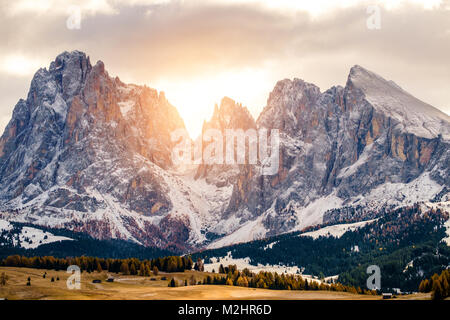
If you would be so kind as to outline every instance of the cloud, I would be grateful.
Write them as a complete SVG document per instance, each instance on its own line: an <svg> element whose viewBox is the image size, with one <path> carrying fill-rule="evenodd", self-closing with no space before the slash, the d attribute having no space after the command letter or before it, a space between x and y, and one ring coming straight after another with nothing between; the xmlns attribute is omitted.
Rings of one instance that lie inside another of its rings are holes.
<svg viewBox="0 0 450 320"><path fill-rule="evenodd" d="M206 5L212 5L231 6L243 5L248 6L286 13L291 13L301 11L306 12L313 16L317 16L328 13L336 9L342 9L365 5L378 5L390 10L396 9L410 4L414 4L420 6L425 9L436 9L442 6L447 6L443 0L367 0L363 1L359 0L343 0L339 1L331 0L298 0L294 1L290 0L221 0L79 0L75 1L57 0L15 0L5 4L4 5L5 12L9 15L15 16L27 13L40 14L65 15L71 6L77 6L86 14L90 15L103 14L118 14L121 7L140 7L160 5L179 5L200 7Z"/></svg>
<svg viewBox="0 0 450 320"><path fill-rule="evenodd" d="M109 1L105 0L80 0L73 3L69 1L59 0L18 0L14 1L10 1L5 7L6 14L14 17L21 16L32 13L32 14L45 15L67 15L71 7L76 6L80 8L84 13L89 15L104 14L117 14L119 13Z"/></svg>
<svg viewBox="0 0 450 320"><path fill-rule="evenodd" d="M353 7L373 5L377 5L386 9L387 10L393 10L413 4L429 10L440 8L443 4L443 0L370 0L343 0L339 1L333 0L317 0L313 1L307 0L267 0L263 1L251 0L212 0L211 2L227 4L250 4L253 6L257 6L271 10L277 10L285 13L289 13L301 11L306 12L315 17L329 13L337 9L348 9Z"/></svg>
<svg viewBox="0 0 450 320"><path fill-rule="evenodd" d="M26 88L31 78L29 71L39 63L46 67L61 51L78 49L89 53L92 61L103 60L108 71L125 81L148 85L164 91L169 100L177 101L176 107L182 110L182 92L196 91L189 95L208 104L223 91L223 95L235 94L234 99L243 102L256 115L263 108L270 90L279 79L298 77L317 84L324 90L336 84L344 85L350 66L360 64L394 81L419 98L450 113L450 93L447 88L450 81L448 29L450 29L450 14L443 1L412 1L377 2L381 7L381 30L370 30L365 26L368 15L365 8L368 2L344 1L319 1L320 7L326 10L319 14L304 1L263 1L256 5L254 1L235 0L187 1L79 1L85 12L79 30L70 30L65 26L68 15L62 2L40 0L43 9L29 8L27 2L13 10L10 4L0 22L0 35L3 49L0 57L18 57L25 60L23 72L5 60L0 65L0 93L3 97L0 114L9 114L14 102L26 95ZM212 104L200 107L201 112L189 111L201 125L206 108L213 108ZM234 89L235 75L242 75L245 90ZM213 95L205 83L216 83L224 88ZM13 91L8 84L11 77L15 78Z"/></svg>

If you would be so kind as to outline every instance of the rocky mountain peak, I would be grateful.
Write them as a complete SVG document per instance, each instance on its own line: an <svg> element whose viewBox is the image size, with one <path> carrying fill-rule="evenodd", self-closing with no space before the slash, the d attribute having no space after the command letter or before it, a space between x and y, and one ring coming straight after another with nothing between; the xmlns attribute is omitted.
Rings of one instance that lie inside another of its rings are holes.
<svg viewBox="0 0 450 320"><path fill-rule="evenodd" d="M376 111L384 114L398 124L397 127L400 131L411 133L424 138L432 139L441 136L446 140L450 140L450 117L436 108L418 99L407 92L394 82L383 78L383 77L356 64L350 71L346 87L348 93L354 97L363 95L363 97Z"/></svg>
<svg viewBox="0 0 450 320"><path fill-rule="evenodd" d="M293 108L297 102L306 102L306 100L312 102L320 95L320 89L316 85L309 83L297 78L292 79L285 79L277 82L274 88L270 94L267 103L267 107L272 107L275 105L289 109ZM291 97L288 100L287 97Z"/></svg>
<svg viewBox="0 0 450 320"><path fill-rule="evenodd" d="M60 69L71 69L73 70L78 69L82 69L91 68L90 58L83 52L76 50L70 52L66 51L58 55L55 60L50 63L49 71L52 71Z"/></svg>
<svg viewBox="0 0 450 320"><path fill-rule="evenodd" d="M62 89L63 99L68 100L80 92L82 85L92 68L89 57L87 57L85 53L78 51L74 51L70 52L64 52L56 57L56 59L50 64L49 73L52 75L56 82ZM102 62L98 62L96 66L98 70L98 66L100 63L103 67L101 71L104 71L104 67Z"/></svg>
<svg viewBox="0 0 450 320"><path fill-rule="evenodd" d="M356 64L357 65L352 66L349 73L349 77L351 78L356 77L359 75L373 76L377 76L376 74L368 70L360 65Z"/></svg>
<svg viewBox="0 0 450 320"><path fill-rule="evenodd" d="M387 80L375 73L359 65L354 65L350 70L347 81L347 87L354 87L360 89L366 93L369 91L369 87L387 87L398 92L406 93L401 87L391 80Z"/></svg>
<svg viewBox="0 0 450 320"><path fill-rule="evenodd" d="M217 129L221 130L228 129L243 129L256 128L255 120L253 118L247 108L240 103L237 103L232 99L228 97L224 97L221 101L220 106L215 105L214 111L210 121L205 123L204 122L203 130L210 129Z"/></svg>

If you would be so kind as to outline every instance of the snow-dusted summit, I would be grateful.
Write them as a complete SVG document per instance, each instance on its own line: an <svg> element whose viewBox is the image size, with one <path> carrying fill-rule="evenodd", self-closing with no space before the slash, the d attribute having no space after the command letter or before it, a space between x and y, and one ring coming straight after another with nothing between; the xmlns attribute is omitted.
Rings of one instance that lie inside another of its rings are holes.
<svg viewBox="0 0 450 320"><path fill-rule="evenodd" d="M412 133L418 136L431 139L441 135L446 141L450 140L450 129L448 125L450 121L450 117L446 114L430 105L425 103L414 97L392 81L388 81L376 74L357 65L350 70L349 82L356 88L361 89L365 96L365 98L377 111L382 112L398 122L398 127L406 132Z"/></svg>

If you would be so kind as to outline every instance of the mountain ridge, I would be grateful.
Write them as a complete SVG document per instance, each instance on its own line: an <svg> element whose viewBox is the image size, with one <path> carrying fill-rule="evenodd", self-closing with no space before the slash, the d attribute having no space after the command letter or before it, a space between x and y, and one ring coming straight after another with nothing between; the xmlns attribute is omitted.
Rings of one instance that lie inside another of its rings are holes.
<svg viewBox="0 0 450 320"><path fill-rule="evenodd" d="M307 226L323 223L327 219L339 219L339 210L330 215L325 213L333 209L348 207L364 207L357 214L363 219L387 206L401 206L429 200L450 186L449 177L450 150L446 135L450 127L448 120L433 115L434 111L421 122L399 119L399 115L388 113L392 99L382 99L374 96L370 82L376 87L388 85L398 101L405 102L403 90L378 76L358 66L353 67L345 87L335 86L323 92L316 86L299 79L279 81L270 94L266 106L255 121L247 109L230 98L223 98L210 120L205 122L203 129L264 129L280 131L280 164L277 174L264 176L259 173L258 166L249 163L225 166L200 164L187 172L179 172L172 162L171 152L175 144L171 139L171 131L185 128L183 120L162 92L147 87L124 83L117 77L111 78L100 60L93 67L85 53L75 51L62 53L50 65L49 70L39 69L34 76L26 100L20 99L0 141L0 217L8 220L84 232L98 239L127 239L142 245L186 251L207 246L218 246L302 229ZM440 196L448 198L448 191Z"/></svg>

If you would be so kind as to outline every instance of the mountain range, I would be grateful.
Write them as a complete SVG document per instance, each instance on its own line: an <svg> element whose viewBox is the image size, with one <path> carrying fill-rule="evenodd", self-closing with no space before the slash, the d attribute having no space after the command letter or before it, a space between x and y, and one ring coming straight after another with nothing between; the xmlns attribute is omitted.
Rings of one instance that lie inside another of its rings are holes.
<svg viewBox="0 0 450 320"><path fill-rule="evenodd" d="M18 100L10 121L0 139L0 218L7 221L83 233L100 240L115 239L127 240L143 246L185 252L206 248L215 248L305 229L314 225L373 219L382 216L385 211L418 203L430 203L446 208L449 200L450 176L450 116L417 99L397 85L358 65L351 68L345 87L335 86L323 92L317 86L299 79L279 81L269 95L267 105L255 120L244 106L225 96L214 110L212 118L203 124L203 130L256 129L278 130L280 135L279 166L276 175L263 175L257 164L244 163L235 165L199 164L181 168L173 162L171 154L175 144L170 135L174 130L186 128L176 108L172 106L163 93L149 87L123 83L118 77L111 77L100 60L93 66L85 52L73 51L59 54L48 68L39 69L33 76L27 98Z"/></svg>

